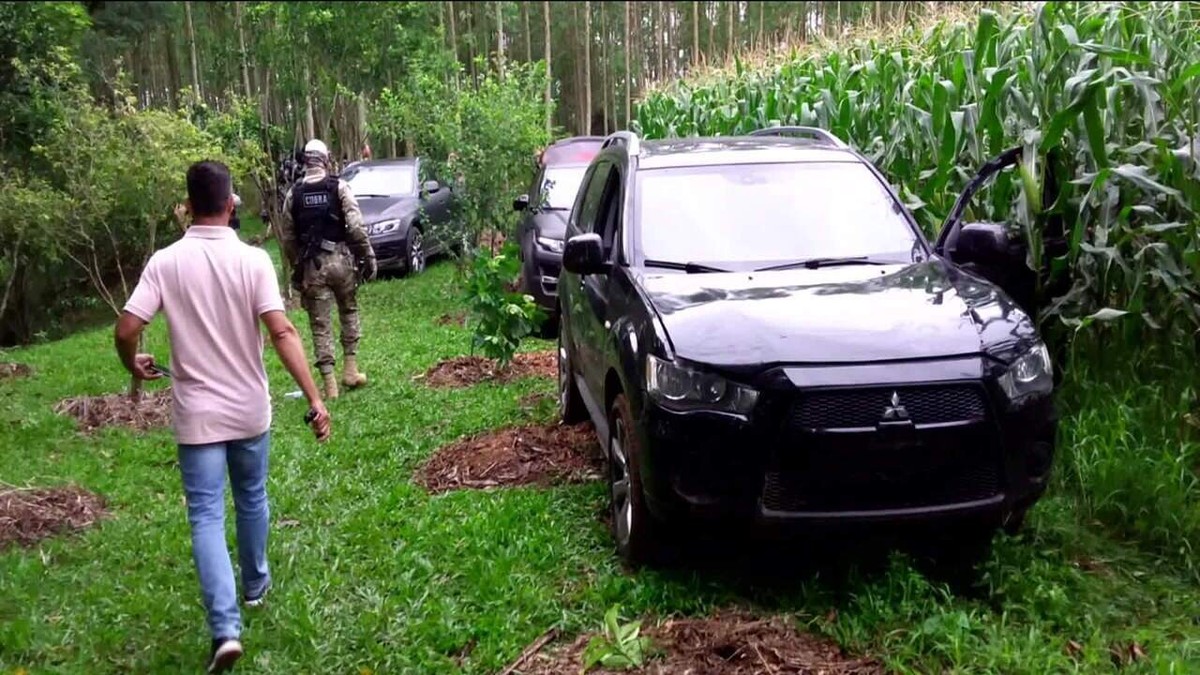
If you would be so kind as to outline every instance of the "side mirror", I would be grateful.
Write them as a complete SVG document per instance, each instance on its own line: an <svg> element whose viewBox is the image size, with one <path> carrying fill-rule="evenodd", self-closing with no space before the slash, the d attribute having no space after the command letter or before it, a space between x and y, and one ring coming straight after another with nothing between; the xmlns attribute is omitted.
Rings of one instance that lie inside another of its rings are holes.
<svg viewBox="0 0 1200 675"><path fill-rule="evenodd" d="M1007 224L999 223L967 223L962 226L950 256L954 263L972 263L991 266L1000 266L1013 263L1019 252L1015 251L1009 237Z"/></svg>
<svg viewBox="0 0 1200 675"><path fill-rule="evenodd" d="M592 233L573 236L566 242L563 253L562 262L563 268L570 272L581 275L606 273L610 266L604 258L603 248L600 235Z"/></svg>
<svg viewBox="0 0 1200 675"><path fill-rule="evenodd" d="M529 206L529 197L526 193L514 199L512 205L514 211L525 211Z"/></svg>
<svg viewBox="0 0 1200 675"><path fill-rule="evenodd" d="M430 180L424 182L422 186L423 191L430 194L438 192L442 187L438 181L434 180Z"/></svg>

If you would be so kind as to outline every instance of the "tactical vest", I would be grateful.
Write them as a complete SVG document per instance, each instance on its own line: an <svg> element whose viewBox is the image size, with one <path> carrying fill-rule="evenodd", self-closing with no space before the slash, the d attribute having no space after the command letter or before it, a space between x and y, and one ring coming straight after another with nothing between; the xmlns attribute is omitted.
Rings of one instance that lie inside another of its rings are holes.
<svg viewBox="0 0 1200 675"><path fill-rule="evenodd" d="M342 208L338 192L339 179L335 176L327 176L324 180L312 183L300 182L293 187L291 210L297 240L305 245L312 239L343 242L347 239Z"/></svg>

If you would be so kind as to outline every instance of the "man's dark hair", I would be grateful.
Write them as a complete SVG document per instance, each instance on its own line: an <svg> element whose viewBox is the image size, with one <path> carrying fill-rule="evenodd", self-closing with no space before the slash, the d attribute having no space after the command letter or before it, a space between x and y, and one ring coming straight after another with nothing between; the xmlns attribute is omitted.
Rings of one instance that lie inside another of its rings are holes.
<svg viewBox="0 0 1200 675"><path fill-rule="evenodd" d="M232 193L232 183L228 167L221 162L209 160L198 162L189 167L187 174L187 191L193 217L208 217L222 214Z"/></svg>

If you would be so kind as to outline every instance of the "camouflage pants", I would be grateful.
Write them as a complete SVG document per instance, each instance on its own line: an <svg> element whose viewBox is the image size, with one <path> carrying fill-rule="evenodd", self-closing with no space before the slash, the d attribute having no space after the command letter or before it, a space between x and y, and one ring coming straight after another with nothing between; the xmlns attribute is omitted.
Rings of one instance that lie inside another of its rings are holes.
<svg viewBox="0 0 1200 675"><path fill-rule="evenodd" d="M341 340L344 356L356 355L360 334L360 326L356 296L357 281L355 268L348 253L321 254L316 260L307 262L301 289L303 304L308 316L313 339L316 364L322 373L333 371L335 363L332 323L332 313L336 304L341 324Z"/></svg>

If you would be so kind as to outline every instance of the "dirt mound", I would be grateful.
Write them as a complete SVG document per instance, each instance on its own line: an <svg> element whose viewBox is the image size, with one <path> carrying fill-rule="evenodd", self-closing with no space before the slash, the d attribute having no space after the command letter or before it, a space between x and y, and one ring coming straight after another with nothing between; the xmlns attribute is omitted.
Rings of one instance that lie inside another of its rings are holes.
<svg viewBox="0 0 1200 675"><path fill-rule="evenodd" d="M447 326L456 325L461 327L465 327L467 322L467 314L464 310L451 313L443 314L435 320L435 324L439 326Z"/></svg>
<svg viewBox="0 0 1200 675"><path fill-rule="evenodd" d="M496 361L480 356L464 356L441 361L416 379L423 379L428 386L437 387L461 388L487 381L506 383L526 377L540 377L553 378L557 377L557 355L552 351L518 353L506 369L498 370Z"/></svg>
<svg viewBox="0 0 1200 675"><path fill-rule="evenodd" d="M103 499L99 496L75 486L43 489L0 487L0 551L11 545L31 546L42 540L60 532L81 530L92 525L107 514Z"/></svg>
<svg viewBox="0 0 1200 675"><path fill-rule="evenodd" d="M590 481L601 476L602 463L594 432L590 425L567 426L554 424L504 428L459 440L438 450L418 471L416 481L434 494L456 489L538 484L545 485Z"/></svg>
<svg viewBox="0 0 1200 675"><path fill-rule="evenodd" d="M169 426L171 422L172 395L169 389L144 392L136 406L131 400L128 394L114 394L96 397L79 397L64 399L55 406L55 412L75 418L81 430L88 433L109 426L125 427L143 431Z"/></svg>
<svg viewBox="0 0 1200 675"><path fill-rule="evenodd" d="M759 619L740 612L725 612L711 618L669 620L657 626L643 626L643 634L651 638L651 656L643 667L619 672L649 675L687 674L702 675L746 675L767 673L781 675L862 675L884 673L884 669L872 659L849 658L832 642L796 630L790 621L781 616ZM592 635L583 635L572 643L546 652L532 654L512 672L527 675L549 675L561 673L578 673L582 665L582 655ZM590 673L607 673L616 671L596 669Z"/></svg>
<svg viewBox="0 0 1200 675"><path fill-rule="evenodd" d="M23 377L27 377L32 374L32 370L29 366L20 363L0 362L0 380Z"/></svg>

